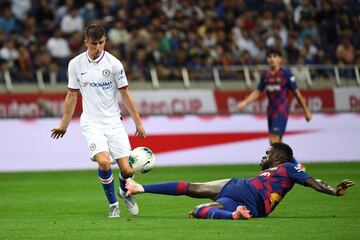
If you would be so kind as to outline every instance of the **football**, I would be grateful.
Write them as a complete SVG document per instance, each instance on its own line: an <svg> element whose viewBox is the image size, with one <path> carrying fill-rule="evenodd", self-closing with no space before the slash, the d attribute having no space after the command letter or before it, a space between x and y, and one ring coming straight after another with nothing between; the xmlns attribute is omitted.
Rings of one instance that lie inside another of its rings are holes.
<svg viewBox="0 0 360 240"><path fill-rule="evenodd" d="M129 158L129 161L130 165L136 173L146 173L150 171L154 166L155 162L155 156L154 154L149 148L145 147L137 147L131 151Z"/></svg>

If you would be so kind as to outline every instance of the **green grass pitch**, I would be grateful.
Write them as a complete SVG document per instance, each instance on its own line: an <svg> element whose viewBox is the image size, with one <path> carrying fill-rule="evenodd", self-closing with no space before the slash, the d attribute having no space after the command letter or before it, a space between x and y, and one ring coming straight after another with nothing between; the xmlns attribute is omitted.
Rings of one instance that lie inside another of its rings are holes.
<svg viewBox="0 0 360 240"><path fill-rule="evenodd" d="M121 201L121 218L115 219L108 219L107 214L108 209L105 197L95 170L78 171L16 173L0 173L0 240L25 239L50 239L74 240L83 239L98 239L102 240L113 239L131 240L142 239L282 239L360 239L360 162L354 163L338 163L306 164L307 170L314 177L323 179L333 185L345 178L350 178L358 184L349 189L348 194L343 198L329 196L298 185L291 191L268 218L245 221L205 220L191 219L187 218L187 213L193 206L209 201L205 199L194 199L182 196L140 195L136 197L140 210L140 215L136 217L130 216ZM233 165L229 166L160 167L147 174L139 175L135 178L142 183L152 183L166 181L184 180L195 181L206 181L232 177L252 177L258 172L259 167L255 165Z"/></svg>

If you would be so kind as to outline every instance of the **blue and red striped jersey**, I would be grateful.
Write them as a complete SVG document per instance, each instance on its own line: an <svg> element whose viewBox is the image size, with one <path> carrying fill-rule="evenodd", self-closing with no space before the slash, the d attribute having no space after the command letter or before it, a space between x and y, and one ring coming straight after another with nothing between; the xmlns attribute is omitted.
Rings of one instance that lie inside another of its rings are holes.
<svg viewBox="0 0 360 240"><path fill-rule="evenodd" d="M288 116L289 109L288 98L289 94L289 90L295 91L298 87L294 76L290 70L285 68L280 68L280 70L274 73L269 70L264 72L258 85L257 88L260 92L266 89L268 100L268 105L267 109L268 117L275 118L279 115L283 115Z"/></svg>
<svg viewBox="0 0 360 240"><path fill-rule="evenodd" d="M268 169L259 173L257 177L247 179L248 183L254 187L263 199L264 203L265 211L265 215L269 214L292 188L295 182L296 183L303 185L305 184L305 180L311 176L309 175L298 168L294 163L286 162L276 167Z"/></svg>

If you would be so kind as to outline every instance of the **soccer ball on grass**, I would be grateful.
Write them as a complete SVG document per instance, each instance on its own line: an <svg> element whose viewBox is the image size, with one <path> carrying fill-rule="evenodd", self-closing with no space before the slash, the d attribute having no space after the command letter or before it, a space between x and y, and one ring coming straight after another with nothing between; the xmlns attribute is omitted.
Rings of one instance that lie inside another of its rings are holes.
<svg viewBox="0 0 360 240"><path fill-rule="evenodd" d="M154 154L149 148L145 147L137 147L131 151L129 158L129 161L130 165L136 173L144 173L148 172L154 167L155 161L155 156Z"/></svg>

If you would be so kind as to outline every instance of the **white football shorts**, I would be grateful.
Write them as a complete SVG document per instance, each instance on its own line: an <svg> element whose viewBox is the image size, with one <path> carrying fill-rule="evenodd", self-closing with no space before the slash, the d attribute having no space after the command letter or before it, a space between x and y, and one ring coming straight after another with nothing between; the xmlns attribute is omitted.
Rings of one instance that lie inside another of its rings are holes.
<svg viewBox="0 0 360 240"><path fill-rule="evenodd" d="M130 155L131 147L128 136L127 132L126 132L122 123L121 123L107 127L91 126L87 124L81 124L81 132L85 138L87 142L90 152L90 158L94 161L94 156L99 153L105 151L109 152L112 159L111 160L129 156Z"/></svg>

